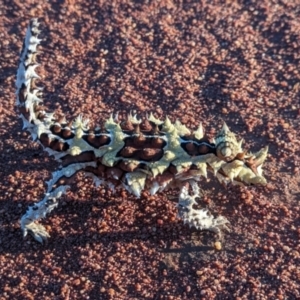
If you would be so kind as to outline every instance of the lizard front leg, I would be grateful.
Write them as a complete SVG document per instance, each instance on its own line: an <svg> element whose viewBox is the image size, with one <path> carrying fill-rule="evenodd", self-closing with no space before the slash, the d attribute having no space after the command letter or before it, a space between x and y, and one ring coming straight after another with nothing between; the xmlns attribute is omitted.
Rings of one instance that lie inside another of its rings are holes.
<svg viewBox="0 0 300 300"><path fill-rule="evenodd" d="M192 189L193 193L192 195L190 194L187 186L183 186L180 193L179 197L179 201L177 206L178 208L178 217L183 220L183 222L191 227L193 226L197 229L202 230L207 230L212 231L220 235L222 229L230 230L226 225L229 221L225 217L221 216L215 217L206 209L197 209L192 206L199 204L195 199L200 197L200 191L196 181L191 180L189 183Z"/></svg>

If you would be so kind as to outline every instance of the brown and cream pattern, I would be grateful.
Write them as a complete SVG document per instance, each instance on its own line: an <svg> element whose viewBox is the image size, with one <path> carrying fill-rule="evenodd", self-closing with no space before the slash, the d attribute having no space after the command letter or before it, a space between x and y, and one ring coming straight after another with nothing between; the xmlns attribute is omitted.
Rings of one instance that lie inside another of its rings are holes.
<svg viewBox="0 0 300 300"><path fill-rule="evenodd" d="M256 153L248 153L243 150L241 141L237 141L235 136L224 123L223 127L213 140L209 140L205 135L201 123L197 130L193 132L178 121L172 123L168 117L163 121L156 118L151 114L142 120L130 114L127 119L120 122L117 117L112 116L105 121L102 128L89 128L89 121L80 116L70 123L64 117L48 111L42 106L41 89L36 83L41 78L36 74L38 49L40 44L38 23L37 19L32 19L28 28L21 53L16 83L17 105L25 128L31 133L33 140L38 142L52 155L61 162L61 168L52 174L52 178L48 183L48 189L44 199L30 207L21 219L21 227L25 236L29 231L37 241L42 242L50 236L43 226L35 222L43 217L58 205L57 199L66 191L71 181L78 172L83 172L94 179L96 185L104 184L113 189L124 188L138 198L143 190L147 190L152 194L172 188L179 188L178 216L186 223L199 229L211 230L219 233L222 228L226 228L227 218L220 216L215 218L205 209L196 209L192 206L197 203L195 198L200 196L198 182L202 176L206 177L209 170L221 182L226 184L231 182L237 184L254 185L265 184L266 180L262 174L262 166L267 156L267 146ZM192 195L188 194L191 187Z"/></svg>

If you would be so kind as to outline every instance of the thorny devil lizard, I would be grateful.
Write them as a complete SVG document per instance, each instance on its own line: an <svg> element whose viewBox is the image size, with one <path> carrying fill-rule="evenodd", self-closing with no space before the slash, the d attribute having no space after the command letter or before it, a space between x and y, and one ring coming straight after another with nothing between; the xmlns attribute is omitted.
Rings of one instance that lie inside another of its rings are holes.
<svg viewBox="0 0 300 300"><path fill-rule="evenodd" d="M127 119L120 122L112 116L106 120L102 128L89 128L88 121L79 116L73 122L67 122L65 118L45 111L41 104L41 88L36 85L36 80L40 78L35 71L38 65L36 58L41 40L39 36L38 19L32 19L26 33L21 54L17 75L16 87L17 103L24 126L31 134L34 140L41 144L47 152L61 162L61 168L52 174L52 178L48 183L48 189L43 200L29 207L21 219L21 227L25 237L29 231L38 242L46 241L49 235L43 226L34 222L44 217L58 205L58 198L65 193L71 181L78 172L83 172L87 175L92 177L96 186L103 184L114 190L123 187L130 193L139 198L143 190L147 190L153 195L158 192L174 188L180 188L178 207L178 217L189 225L201 230L210 230L218 233L227 228L228 221L224 216L213 217L207 209L195 209L196 199L201 195L197 183L202 176L206 177L209 170L222 183L230 183L252 185L266 184L266 180L262 174L262 165L267 156L268 146L255 153L248 153L242 149L242 140L238 141L225 123L215 139L210 141L205 135L201 124L193 133L178 121L173 123L167 118L163 121L156 118L151 114L142 120L130 114Z"/></svg>

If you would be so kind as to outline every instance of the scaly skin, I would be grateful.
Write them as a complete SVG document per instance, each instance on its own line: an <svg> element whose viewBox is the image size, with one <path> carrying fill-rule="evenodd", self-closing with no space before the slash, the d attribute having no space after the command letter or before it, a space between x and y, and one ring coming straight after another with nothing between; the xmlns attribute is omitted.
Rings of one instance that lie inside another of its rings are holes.
<svg viewBox="0 0 300 300"><path fill-rule="evenodd" d="M24 126L31 133L33 140L40 143L48 153L61 162L61 168L52 174L52 178L48 183L48 189L44 199L30 207L21 219L21 227L25 237L29 231L37 241L43 243L49 236L43 226L34 222L43 217L58 205L57 199L66 191L70 183L78 172L83 172L94 179L95 185L104 184L113 189L125 187L127 191L139 198L143 190L148 190L152 194L173 188L181 188L178 206L178 215L186 223L199 229L211 230L219 233L222 228L226 228L227 219L222 216L215 218L207 213L205 209L194 209L195 198L200 196L197 184L201 176L206 177L209 170L220 182L227 184L231 182L237 184L254 185L265 184L266 181L262 174L262 165L267 156L267 147L254 154L244 152L242 148L242 141L237 141L235 136L224 123L223 128L216 136L214 141L209 141L205 135L201 123L197 130L192 132L178 121L173 123L167 118L163 121L156 119L152 114L143 120L139 120L136 116L129 115L128 119L120 122L112 117L104 122L103 129L95 128L89 128L89 122L80 116L71 122L67 122L63 116L58 116L53 113L46 112L42 106L41 89L35 85L39 77L35 71L38 66L36 59L40 40L38 36L39 32L37 19L32 19L28 28L21 53L16 84L17 103ZM187 182L191 185L193 192L192 196L188 194Z"/></svg>

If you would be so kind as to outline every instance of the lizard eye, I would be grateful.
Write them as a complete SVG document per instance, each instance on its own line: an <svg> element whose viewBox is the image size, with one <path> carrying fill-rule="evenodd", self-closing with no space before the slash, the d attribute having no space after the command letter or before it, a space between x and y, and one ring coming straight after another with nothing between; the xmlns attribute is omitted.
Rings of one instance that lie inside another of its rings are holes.
<svg viewBox="0 0 300 300"><path fill-rule="evenodd" d="M233 149L234 144L233 146L230 142L224 141L217 145L217 156L221 159L225 161L229 161L235 158L236 154L237 154L234 148Z"/></svg>

